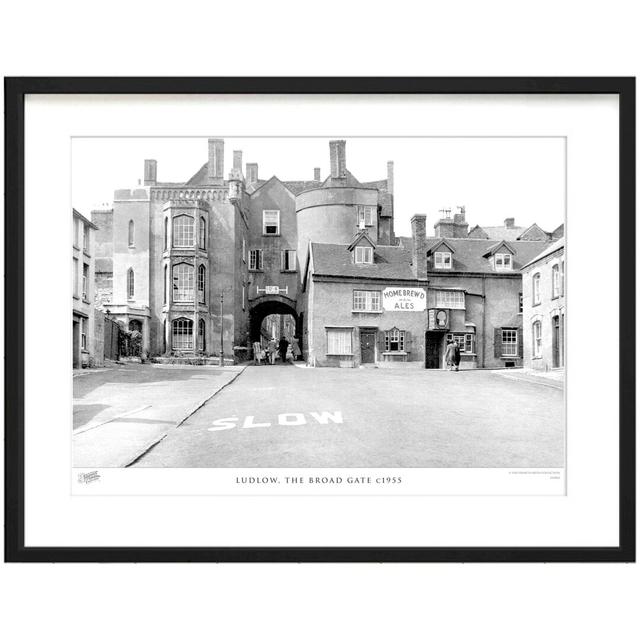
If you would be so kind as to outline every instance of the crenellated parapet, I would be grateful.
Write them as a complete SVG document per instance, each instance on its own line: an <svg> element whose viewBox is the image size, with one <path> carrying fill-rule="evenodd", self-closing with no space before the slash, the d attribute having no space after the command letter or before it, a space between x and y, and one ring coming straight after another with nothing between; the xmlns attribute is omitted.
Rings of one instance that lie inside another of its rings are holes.
<svg viewBox="0 0 640 640"><path fill-rule="evenodd" d="M201 200L207 202L228 202L229 198L228 188L203 189L167 188L151 189L150 196L151 200L164 202L168 200Z"/></svg>

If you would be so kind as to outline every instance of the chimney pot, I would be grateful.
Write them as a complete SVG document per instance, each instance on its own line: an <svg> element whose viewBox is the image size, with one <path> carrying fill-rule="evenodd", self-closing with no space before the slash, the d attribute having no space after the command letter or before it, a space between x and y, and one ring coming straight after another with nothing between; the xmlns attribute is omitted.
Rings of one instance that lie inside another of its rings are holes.
<svg viewBox="0 0 640 640"><path fill-rule="evenodd" d="M510 229L514 228L515 224L515 218L511 217L510 218L506 218L504 221L505 228Z"/></svg>
<svg viewBox="0 0 640 640"><path fill-rule="evenodd" d="M394 193L394 161L387 161L387 191L390 195Z"/></svg>
<svg viewBox="0 0 640 640"><path fill-rule="evenodd" d="M314 181L318 181L317 182L321 181L321 170L319 167L315 167L317 168L314 168Z"/></svg>

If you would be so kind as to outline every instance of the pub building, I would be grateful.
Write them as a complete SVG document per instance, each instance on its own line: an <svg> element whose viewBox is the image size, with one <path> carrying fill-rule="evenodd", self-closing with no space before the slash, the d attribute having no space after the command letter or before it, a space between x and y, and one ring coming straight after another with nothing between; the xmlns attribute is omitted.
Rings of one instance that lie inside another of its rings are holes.
<svg viewBox="0 0 640 640"><path fill-rule="evenodd" d="M436 237L426 237L426 215L414 215L411 221L412 238L399 238L396 245L376 245L365 229L359 231L350 245L310 243L309 256L301 291L305 306L305 340L308 350L308 362L315 366L410 366L443 369L446 343L450 339L458 343L461 353L461 368L498 368L523 366L522 305L522 267L550 243L543 240L497 240L463 237L443 237L439 222L435 224Z"/></svg>
<svg viewBox="0 0 640 640"><path fill-rule="evenodd" d="M314 366L337 366L344 367L401 365L420 367L424 366L425 313L427 300L426 280L420 278L412 262L411 252L402 246L377 245L363 229L350 245L310 243L308 265L302 287L305 323L304 340L307 346L307 361Z"/></svg>

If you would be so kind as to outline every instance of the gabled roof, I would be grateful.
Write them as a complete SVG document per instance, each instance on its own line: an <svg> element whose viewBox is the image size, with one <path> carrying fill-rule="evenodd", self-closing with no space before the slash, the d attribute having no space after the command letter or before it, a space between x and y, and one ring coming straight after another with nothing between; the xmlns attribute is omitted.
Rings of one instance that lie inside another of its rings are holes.
<svg viewBox="0 0 640 640"><path fill-rule="evenodd" d="M78 218L93 229L98 229L98 228L95 224L74 208L72 208L72 210L73 216Z"/></svg>
<svg viewBox="0 0 640 640"><path fill-rule="evenodd" d="M527 228L518 236L517 240L522 240L520 239L526 240L528 235L529 235L533 232L537 232L537 236L541 236L544 238L550 238L550 234L542 229L535 222Z"/></svg>
<svg viewBox="0 0 640 640"><path fill-rule="evenodd" d="M515 226L510 228L503 226L482 226L476 225L469 233L476 231L483 231L486 235L486 239L493 240L508 240L510 241L517 240L521 233L527 230L523 227L517 227Z"/></svg>
<svg viewBox="0 0 640 640"><path fill-rule="evenodd" d="M353 175L349 170L346 170L346 178L333 178L330 174L321 185L323 188L340 187L358 187L362 188L363 186Z"/></svg>
<svg viewBox="0 0 640 640"><path fill-rule="evenodd" d="M261 183L252 191L248 194L252 197L260 191L264 187L270 184L278 183L283 187L288 190L293 197L295 195L288 186L285 182L282 181L275 175L265 181L264 180L258 181Z"/></svg>
<svg viewBox="0 0 640 640"><path fill-rule="evenodd" d="M456 250L452 258L452 266L451 270L429 269L429 278L435 274L446 275L451 272L496 273L491 264L485 256L490 249L496 246L496 242L492 240L469 238L447 238L447 243ZM514 251L512 261L515 272L539 254L542 248L547 244L540 241L513 241L508 243L510 248ZM427 250L441 242L441 238L427 238Z"/></svg>
<svg viewBox="0 0 640 640"><path fill-rule="evenodd" d="M401 280L416 280L411 265L411 252L400 246L379 245L374 252L374 264L355 264L346 244L330 244L310 243L310 252L312 256L313 273L317 275L336 276L362 278L379 278Z"/></svg>
<svg viewBox="0 0 640 640"><path fill-rule="evenodd" d="M348 247L348 251L352 251L355 247L361 244L361 241L365 241L375 250L376 246L372 239L369 236L366 229L362 229L355 237L351 244Z"/></svg>
<svg viewBox="0 0 640 640"><path fill-rule="evenodd" d="M564 248L565 244L563 236L551 244L546 246L539 254L535 256L522 266L527 267L534 264L539 261Z"/></svg>
<svg viewBox="0 0 640 640"><path fill-rule="evenodd" d="M468 233L469 238L470 237L479 237L483 239L489 239L488 235L484 230L483 228L478 225L475 225Z"/></svg>
<svg viewBox="0 0 640 640"><path fill-rule="evenodd" d="M455 249L449 244L447 239L442 238L427 250L427 255L429 255L442 247L443 245L447 247L451 253L455 253Z"/></svg>
<svg viewBox="0 0 640 640"><path fill-rule="evenodd" d="M502 240L488 248L487 252L484 255L484 257L488 257L494 255L500 249L504 247L513 255L516 253L512 246L508 243L506 241Z"/></svg>

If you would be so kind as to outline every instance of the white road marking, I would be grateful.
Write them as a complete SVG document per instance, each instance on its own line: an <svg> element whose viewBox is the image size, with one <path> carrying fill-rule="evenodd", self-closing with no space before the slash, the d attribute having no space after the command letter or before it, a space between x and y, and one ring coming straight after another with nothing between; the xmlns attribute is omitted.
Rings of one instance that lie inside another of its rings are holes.
<svg viewBox="0 0 640 640"><path fill-rule="evenodd" d="M316 423L323 425L334 424L343 424L343 416L341 411L324 411L320 412L310 412L310 416L314 419ZM309 424L304 413L285 413L277 415L277 424L280 426L300 426ZM238 416L232 416L214 420L211 427L206 430L213 432L232 429L236 427L239 420ZM272 426L272 422L254 422L255 416L249 415L244 418L241 428L245 429L256 428L264 428Z"/></svg>

